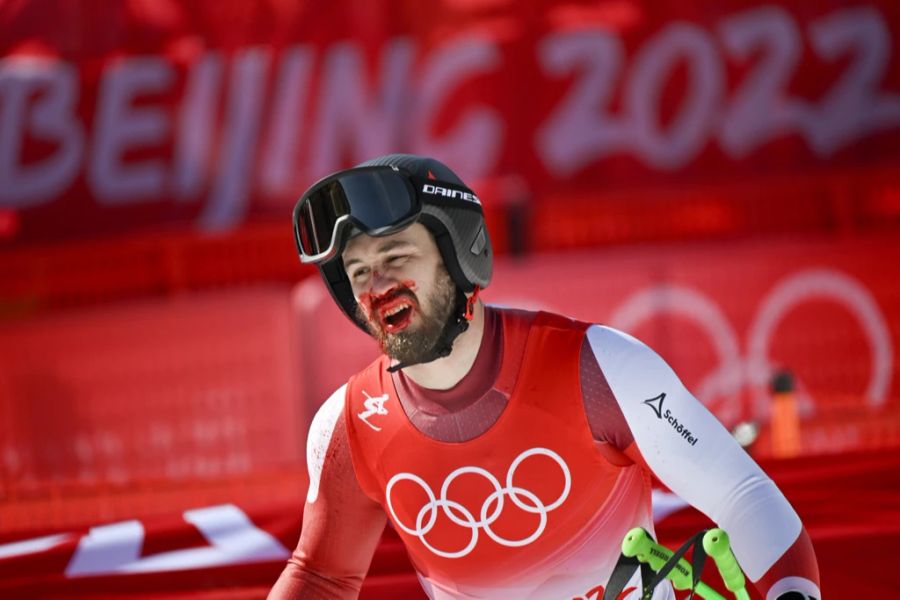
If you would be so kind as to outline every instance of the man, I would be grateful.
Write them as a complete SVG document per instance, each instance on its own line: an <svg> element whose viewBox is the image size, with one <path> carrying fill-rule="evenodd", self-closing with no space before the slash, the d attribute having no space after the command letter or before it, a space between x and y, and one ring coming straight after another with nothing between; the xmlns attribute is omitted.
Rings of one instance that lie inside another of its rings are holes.
<svg viewBox="0 0 900 600"><path fill-rule="evenodd" d="M448 167L431 158L390 154L328 177L311 187L300 199L294 213L295 237L302 261L316 263L331 294L348 317L376 338L385 354L334 393L314 418L308 441L310 484L299 544L269 598L356 598L387 520L397 529L428 597L572 599L593 594L610 579L625 532L638 525L652 532L651 473L729 533L737 559L766 600L820 598L816 560L808 535L787 500L714 417L684 387L665 362L640 341L608 327L579 323L558 315L487 307L477 296L491 279L492 252L479 199ZM659 586L653 598L674 598L668 584Z"/></svg>

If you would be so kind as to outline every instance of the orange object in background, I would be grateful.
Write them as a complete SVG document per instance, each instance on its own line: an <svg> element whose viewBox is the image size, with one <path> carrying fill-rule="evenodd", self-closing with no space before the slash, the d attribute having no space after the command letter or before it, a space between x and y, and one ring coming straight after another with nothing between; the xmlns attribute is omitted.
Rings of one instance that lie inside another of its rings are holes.
<svg viewBox="0 0 900 600"><path fill-rule="evenodd" d="M800 426L797 403L794 394L793 375L787 371L782 371L775 375L773 383L773 397L771 417L771 439L772 455L777 458L790 458L798 455L801 449Z"/></svg>

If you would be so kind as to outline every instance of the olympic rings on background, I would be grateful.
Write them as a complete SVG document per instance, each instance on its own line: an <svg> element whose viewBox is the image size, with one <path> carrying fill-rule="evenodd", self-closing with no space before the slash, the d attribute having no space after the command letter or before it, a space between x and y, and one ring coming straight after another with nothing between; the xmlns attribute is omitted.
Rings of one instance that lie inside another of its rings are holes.
<svg viewBox="0 0 900 600"><path fill-rule="evenodd" d="M718 365L695 386L696 396L714 411L720 419L729 422L740 416L741 407L738 403L714 404L713 399L728 400L747 387L753 395L753 417L760 418L767 413L770 402L768 383L774 369L769 351L778 325L792 310L811 300L828 300L846 309L854 318L870 350L871 362L869 380L863 393L872 407L882 406L888 397L893 374L894 352L888 323L871 292L858 280L838 270L826 268L810 268L794 272L780 280L762 299L747 332L746 348L742 353L737 332L716 303L697 289L675 284L659 284L650 286L631 295L615 310L607 321L614 327L631 332L641 323L659 314L666 313L678 314L692 320L708 337L717 355ZM803 405L813 407L811 398L800 397Z"/></svg>

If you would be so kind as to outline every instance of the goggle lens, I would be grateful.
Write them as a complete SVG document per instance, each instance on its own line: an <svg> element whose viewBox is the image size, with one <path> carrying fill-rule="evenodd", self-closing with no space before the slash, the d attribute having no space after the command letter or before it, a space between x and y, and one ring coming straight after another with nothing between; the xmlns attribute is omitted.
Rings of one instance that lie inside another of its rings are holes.
<svg viewBox="0 0 900 600"><path fill-rule="evenodd" d="M304 262L316 262L333 256L341 223L349 221L367 233L377 235L406 222L418 213L419 204L409 179L399 172L387 166L370 169L356 170L336 175L315 186L300 199L294 211L294 222L296 239Z"/></svg>

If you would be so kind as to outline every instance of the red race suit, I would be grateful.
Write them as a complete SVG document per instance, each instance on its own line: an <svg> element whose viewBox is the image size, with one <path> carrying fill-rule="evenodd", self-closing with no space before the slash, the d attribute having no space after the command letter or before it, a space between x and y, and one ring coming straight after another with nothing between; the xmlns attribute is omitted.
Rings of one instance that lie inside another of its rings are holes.
<svg viewBox="0 0 900 600"><path fill-rule="evenodd" d="M821 599L815 555L801 521L783 495L716 419L684 387L665 362L640 341L611 328L580 323L554 314L486 308L483 342L471 372L452 390L438 392L421 389L401 373L388 373L389 359L383 356L343 385L321 408L311 427L308 454L311 481L300 544L269 598L331 598L356 597L385 517L402 539L427 595L432 598L584 598L608 581L626 531L638 525L652 532L651 474L727 531L739 563L767 600L791 589ZM653 599L673 598L670 586L662 585Z"/></svg>

